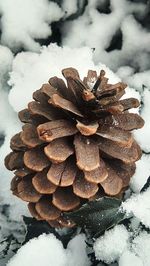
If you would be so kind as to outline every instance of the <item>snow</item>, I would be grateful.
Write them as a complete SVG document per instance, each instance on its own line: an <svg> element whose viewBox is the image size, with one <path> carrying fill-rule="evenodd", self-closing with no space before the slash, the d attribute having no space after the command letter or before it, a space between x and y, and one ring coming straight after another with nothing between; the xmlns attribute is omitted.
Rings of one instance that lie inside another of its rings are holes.
<svg viewBox="0 0 150 266"><path fill-rule="evenodd" d="M118 259L126 248L128 244L129 238L129 233L125 227L124 225L119 225L114 228L108 231L106 231L104 235L100 237L95 241L94 246L95 255L98 260L101 260L108 264Z"/></svg>
<svg viewBox="0 0 150 266"><path fill-rule="evenodd" d="M50 25L53 21L57 21L63 16L63 12L56 3L45 0L28 0L24 1L20 0L0 0L0 13L2 17L1 22L2 31L1 40L2 44L6 45L15 51L22 47L29 50L36 51L40 51L40 44L34 39L44 39L52 34Z"/></svg>
<svg viewBox="0 0 150 266"><path fill-rule="evenodd" d="M105 1L90 0L85 12L82 16L75 20L64 24L63 32L64 36L63 41L63 45L68 45L71 47L80 47L86 45L92 48L95 48L94 57L94 62L99 62L99 59L105 64L114 70L116 70L120 66L131 64L134 66L139 64L139 54L144 54L148 57L149 47L150 34L143 29L140 25L134 18L132 14L143 16L146 12L146 5L140 3L135 3L125 0L120 1L118 0L110 0L110 12L107 13L97 10L98 7L101 11L101 7ZM107 53L107 48L108 48L113 37L121 29L123 41L121 49L116 49ZM143 64L148 64L148 58Z"/></svg>
<svg viewBox="0 0 150 266"><path fill-rule="evenodd" d="M148 233L144 232L141 233L141 234L134 239L132 246L132 248L136 255L137 256L142 260L143 264L143 266L148 266L150 261L150 254L149 250L150 244L150 235Z"/></svg>
<svg viewBox="0 0 150 266"><path fill-rule="evenodd" d="M67 262L67 258L64 251L62 243L58 240L56 238L54 235L50 234L51 235L41 235L37 238L33 239L23 246L12 259L8 262L7 266L20 266L20 265L24 266L28 265L29 266L35 266L39 265L50 266L48 265L55 266L66 266Z"/></svg>
<svg viewBox="0 0 150 266"><path fill-rule="evenodd" d="M82 234L75 236L69 243L67 247L67 262L68 260L67 266L90 266L91 264L86 252L86 239L84 235Z"/></svg>
<svg viewBox="0 0 150 266"><path fill-rule="evenodd" d="M148 178L150 174L150 156L148 156L144 154L143 154L141 158L136 164L136 171L132 178L131 179L130 186L133 191L137 193L141 192L140 191L143 187L147 181ZM143 170L144 168L144 172Z"/></svg>
<svg viewBox="0 0 150 266"><path fill-rule="evenodd" d="M141 115L145 121L145 123L144 127L140 130L136 132L135 133L135 137L138 142L140 145L143 151L148 152L150 152L150 139L149 135L150 129L150 117L149 113L150 99L150 90L146 88L145 88L142 94L142 99L144 103L144 108L142 108L141 113Z"/></svg>
<svg viewBox="0 0 150 266"><path fill-rule="evenodd" d="M141 73L136 73L131 76L129 75L127 79L126 80L130 86L134 86L134 88L136 88L140 90L141 90L142 86L144 85L149 88L150 88L150 70L146 70L148 71L139 72ZM147 60L149 58L148 56ZM145 60L144 61L145 63ZM149 69L149 66L148 67Z"/></svg>
<svg viewBox="0 0 150 266"><path fill-rule="evenodd" d="M40 88L42 84L47 82L49 78L55 75L62 78L61 69L71 66L77 68L82 79L87 73L88 69L98 70L98 74L102 68L104 69L109 77L109 81L113 83L120 81L120 80L109 68L104 65L100 63L96 65L94 64L92 51L89 47L76 48L62 47L64 48L59 47L55 44L52 44L47 47L43 47L40 52L40 54L28 52L23 52L18 54L15 58L13 62L12 71L10 75L9 85L13 86L9 95L9 101L15 111L19 111L27 106L27 104L32 98L32 94L35 90Z"/></svg>
<svg viewBox="0 0 150 266"><path fill-rule="evenodd" d="M17 114L15 113L13 109L10 105L8 101L8 95L10 88L7 84L8 76L8 72L10 71L13 59L13 55L9 49L5 47L1 46L0 47L0 101L0 108L1 112L0 119L0 134L4 134L4 142L2 146L0 148L0 167L1 171L0 186L0 196L1 204L9 204L13 207L12 208L10 212L10 217L12 213L12 219L14 218L21 219L21 214L26 214L28 213L27 208L23 202L22 204L19 200L12 196L12 194L10 190L10 181L12 177L12 174L5 168L4 163L4 159L9 152L10 152L10 148L9 145L10 139L16 132L20 131L21 126L18 120ZM17 206L17 209L15 209L15 206ZM18 214L18 217L16 217L16 214Z"/></svg>
<svg viewBox="0 0 150 266"><path fill-rule="evenodd" d="M90 266L89 261L89 260L85 251L86 246L85 243L85 239L84 235L79 235L69 242L68 247L67 249L64 249L62 244L53 234L49 234L47 235L43 234L38 237L31 240L23 246L20 249L14 257L8 262L7 266L20 266L20 265L24 266L28 265L29 266L35 266L39 265L50 266Z"/></svg>
<svg viewBox="0 0 150 266"><path fill-rule="evenodd" d="M62 7L65 12L65 15L70 15L76 12L77 10L77 1L64 0L62 4Z"/></svg>
<svg viewBox="0 0 150 266"><path fill-rule="evenodd" d="M142 224L143 224L147 227L150 228L150 189L149 187L146 191L139 194L135 194L130 197L129 199L122 203L123 210L125 211L127 215L128 215L132 214L140 220Z"/></svg>
<svg viewBox="0 0 150 266"><path fill-rule="evenodd" d="M129 265L136 266L147 266L149 265L150 257L149 246L150 248L150 236L148 233L144 232L143 232L133 239L130 249L125 250L121 256L119 260L119 266L125 266Z"/></svg>
<svg viewBox="0 0 150 266"><path fill-rule="evenodd" d="M136 266L143 266L143 264L140 258L132 252L129 250L128 250L124 252L121 256L119 260L119 266L125 266L129 265Z"/></svg>

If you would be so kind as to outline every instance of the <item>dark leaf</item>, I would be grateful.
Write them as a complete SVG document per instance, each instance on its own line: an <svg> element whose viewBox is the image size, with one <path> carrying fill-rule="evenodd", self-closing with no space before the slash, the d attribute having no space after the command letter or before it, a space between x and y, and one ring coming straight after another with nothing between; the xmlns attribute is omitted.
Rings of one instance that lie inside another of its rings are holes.
<svg viewBox="0 0 150 266"><path fill-rule="evenodd" d="M104 197L98 200L89 202L81 207L81 208L73 212L68 212L70 213L65 214L65 217L70 219L73 221L79 226L89 230L90 234L95 237L97 237L103 233L106 230L112 227L124 219L125 214L120 210L121 201L119 199L107 197Z"/></svg>
<svg viewBox="0 0 150 266"><path fill-rule="evenodd" d="M143 187L140 192L145 192L150 186L150 175L148 179L147 180L147 181Z"/></svg>
<svg viewBox="0 0 150 266"><path fill-rule="evenodd" d="M26 229L26 233L25 240L23 244L27 243L29 240L35 237L37 237L44 233L49 234L49 233L53 233L58 239L59 237L59 236L57 232L56 233L55 228L53 228L45 221L38 221L34 218L30 218L30 217L23 216L23 219L25 224L27 228Z"/></svg>

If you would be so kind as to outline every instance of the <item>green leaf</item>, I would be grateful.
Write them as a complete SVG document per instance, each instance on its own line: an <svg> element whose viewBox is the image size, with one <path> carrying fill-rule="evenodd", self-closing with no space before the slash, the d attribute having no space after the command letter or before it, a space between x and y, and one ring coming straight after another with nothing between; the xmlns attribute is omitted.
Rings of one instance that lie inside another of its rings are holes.
<svg viewBox="0 0 150 266"><path fill-rule="evenodd" d="M66 218L71 220L73 221L79 226L83 228L88 229L91 235L95 237L97 237L103 233L106 230L112 227L121 221L125 218L125 212L124 214L121 208L120 209L121 202L119 199L107 197L104 197L97 200L89 202L85 204L79 209L73 212L71 212L64 214Z"/></svg>

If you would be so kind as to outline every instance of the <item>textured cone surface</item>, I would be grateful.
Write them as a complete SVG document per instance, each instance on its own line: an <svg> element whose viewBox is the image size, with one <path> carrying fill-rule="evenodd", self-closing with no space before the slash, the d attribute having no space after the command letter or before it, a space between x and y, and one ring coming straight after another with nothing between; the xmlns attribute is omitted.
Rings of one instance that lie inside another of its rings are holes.
<svg viewBox="0 0 150 266"><path fill-rule="evenodd" d="M11 140L10 145L12 151L5 159L5 164L8 169L14 172L15 175L11 182L11 187L12 193L21 199L28 202L28 207L33 217L39 220L46 220L51 226L58 227L71 227L75 225L72 221L66 220L63 215L66 212L78 209L87 201L94 200L104 196L122 197L123 193L128 186L130 179L135 171L135 162L141 157L141 151L139 146L134 139L131 131L140 128L144 125L143 119L137 114L132 114L128 110L139 106L138 100L133 98L121 100L121 98L125 93L126 84L120 82L116 84L109 84L108 80L105 76L105 71L102 69L99 75L95 71L89 70L87 76L82 81L77 70L73 68L68 68L61 71L67 83L62 79L55 77L50 78L48 84L43 84L41 88L33 93L33 101L29 103L27 108L19 112L19 118L24 124L21 132L17 133Z"/></svg>

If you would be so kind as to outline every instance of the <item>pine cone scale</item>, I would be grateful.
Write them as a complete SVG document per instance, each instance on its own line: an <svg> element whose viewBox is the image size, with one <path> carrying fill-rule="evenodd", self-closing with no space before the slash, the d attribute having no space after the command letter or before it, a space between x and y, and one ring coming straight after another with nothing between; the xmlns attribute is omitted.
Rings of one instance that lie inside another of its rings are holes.
<svg viewBox="0 0 150 266"><path fill-rule="evenodd" d="M14 172L16 176L21 177L22 177L35 173L33 171L24 166L23 168L19 169Z"/></svg>
<svg viewBox="0 0 150 266"><path fill-rule="evenodd" d="M52 182L54 184L58 186L65 187L72 185L76 176L77 170L76 164L75 164L74 160L71 159L73 158L70 158L65 161L61 163L57 164L52 164L47 174L47 176L48 180Z"/></svg>
<svg viewBox="0 0 150 266"><path fill-rule="evenodd" d="M17 196L23 200L29 202L38 202L41 197L41 194L35 190L35 189L32 184L32 180L29 175L28 177L23 178L19 183L17 187Z"/></svg>
<svg viewBox="0 0 150 266"><path fill-rule="evenodd" d="M46 196L44 197L43 197L36 203L35 208L40 217L41 217L46 220L52 220L52 221L57 219L60 215L61 211L53 205L50 198Z"/></svg>
<svg viewBox="0 0 150 266"><path fill-rule="evenodd" d="M123 182L121 178L117 175L115 171L108 165L107 168L108 174L107 178L103 181L101 182L101 186L102 186L106 194L110 195L111 196L117 195L121 190L123 186Z"/></svg>
<svg viewBox="0 0 150 266"><path fill-rule="evenodd" d="M86 180L92 183L96 183L96 184L100 183L106 179L108 175L108 174L105 163L104 162L101 158L100 161L100 166L97 168L91 171L84 171L84 176Z"/></svg>
<svg viewBox="0 0 150 266"><path fill-rule="evenodd" d="M53 95L49 101L48 102L56 107L57 107L64 110L72 113L80 117L83 117L82 113L80 112L76 106L76 104L75 106L72 102L65 99L57 94L53 94Z"/></svg>
<svg viewBox="0 0 150 266"><path fill-rule="evenodd" d="M90 136L95 134L96 133L99 126L99 124L97 122L86 125L87 124L82 123L79 121L78 120L76 126L80 133L85 136Z"/></svg>
<svg viewBox="0 0 150 266"><path fill-rule="evenodd" d="M130 131L135 129L139 129L143 127L144 126L144 122L142 118L139 115L130 113L125 113L121 114L114 114L111 116L107 116L109 117L104 118L104 120L99 121L101 125L102 124L103 126L103 123L106 124L114 126L125 130Z"/></svg>
<svg viewBox="0 0 150 266"><path fill-rule="evenodd" d="M36 126L28 123L26 123L22 128L23 131L20 133L20 137L22 141L24 144L25 145L30 148L33 148L42 144L43 144L43 141L39 139L37 132Z"/></svg>
<svg viewBox="0 0 150 266"><path fill-rule="evenodd" d="M107 154L117 159L119 159L126 163L132 163L138 160L139 158L139 154L137 149L137 145L135 141L133 142L131 147L123 147L119 145L115 142L111 140L107 139L106 139L99 137L98 140L98 145L100 149L101 150Z"/></svg>
<svg viewBox="0 0 150 266"><path fill-rule="evenodd" d="M42 124L41 124L37 127L37 131L40 139L47 142L50 142L55 139L63 137L75 135L73 134L77 133L77 129L74 124L73 125L70 121L64 120L56 120L54 121L49 122Z"/></svg>
<svg viewBox="0 0 150 266"><path fill-rule="evenodd" d="M23 142L21 138L21 133L17 133L17 134L13 136L10 143L10 147L12 150L21 151L26 148L26 146Z"/></svg>
<svg viewBox="0 0 150 266"><path fill-rule="evenodd" d="M93 141L93 140L89 138L85 138L84 136L80 135L75 135L74 141L75 151L76 155L77 165L81 170L90 171L98 168L100 165L99 149L97 143Z"/></svg>
<svg viewBox="0 0 150 266"><path fill-rule="evenodd" d="M97 184L87 181L83 176L81 172L78 172L74 182L73 185L73 192L78 196L82 198L88 199L89 198L95 195L98 190L99 189Z"/></svg>
<svg viewBox="0 0 150 266"><path fill-rule="evenodd" d="M72 188L68 187L63 189L59 188L54 192L52 201L53 205L59 209L59 210L64 211L70 211L74 209L79 206L80 202L79 196L78 198L74 193L73 194Z"/></svg>
<svg viewBox="0 0 150 266"><path fill-rule="evenodd" d="M55 185L47 179L47 170L47 169L40 172L35 175L34 176L32 179L32 183L34 187L36 190L37 191L41 194L53 194L55 191L57 187L56 185Z"/></svg>
<svg viewBox="0 0 150 266"><path fill-rule="evenodd" d="M74 150L72 146L68 141L68 139L64 138L58 138L54 140L44 148L44 151L46 155L50 160L51 162L56 163L60 163L64 161L71 155L74 153ZM62 152L63 149L63 154Z"/></svg>
<svg viewBox="0 0 150 266"><path fill-rule="evenodd" d="M25 166L33 171L39 172L42 171L42 170L50 165L50 162L44 153L42 148L34 148L34 149L26 151L24 154L24 162Z"/></svg>
<svg viewBox="0 0 150 266"><path fill-rule="evenodd" d="M117 144L124 147L128 147L130 148L133 142L133 138L130 132L124 130L119 128L108 126L110 125L103 125L99 127L96 133L96 135L100 136L107 139L111 140L117 143L119 143Z"/></svg>

